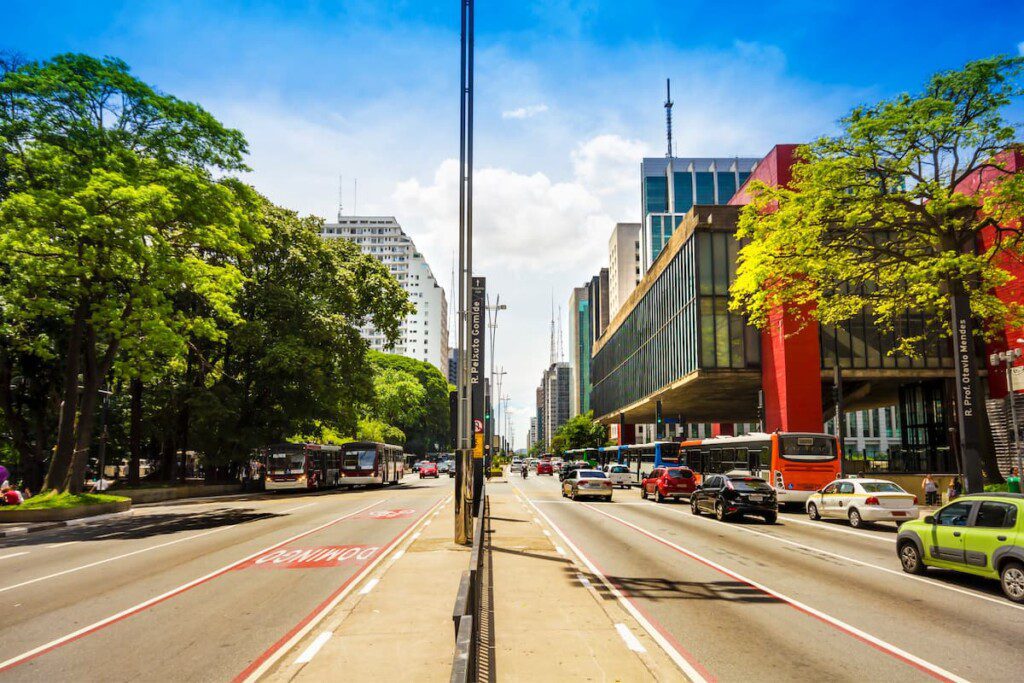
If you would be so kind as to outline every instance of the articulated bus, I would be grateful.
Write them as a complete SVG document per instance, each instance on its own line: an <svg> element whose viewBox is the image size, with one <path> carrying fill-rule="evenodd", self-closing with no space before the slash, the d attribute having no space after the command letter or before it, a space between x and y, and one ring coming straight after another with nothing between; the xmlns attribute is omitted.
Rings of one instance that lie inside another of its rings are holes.
<svg viewBox="0 0 1024 683"><path fill-rule="evenodd" d="M315 490L323 487L336 485L339 477L340 452L342 447L307 443L299 444L283 443L269 446L263 450L263 462L265 469L265 489L269 491L276 490Z"/></svg>
<svg viewBox="0 0 1024 683"><path fill-rule="evenodd" d="M775 488L779 503L804 503L812 494L840 476L840 462L841 452L837 437L828 434L775 432L770 434L756 433L733 437L715 437L706 439L685 441L678 444L679 454L675 464L685 465L699 475L740 471L762 478Z"/></svg>
<svg viewBox="0 0 1024 683"><path fill-rule="evenodd" d="M405 455L401 447L377 442L350 442L341 446L341 468L338 486L398 484L405 474Z"/></svg>
<svg viewBox="0 0 1024 683"><path fill-rule="evenodd" d="M680 465L679 443L668 441L659 441L645 444L635 444L613 447L618 449L618 462L629 469L630 473L634 476L638 484L642 475L658 467L675 466Z"/></svg>

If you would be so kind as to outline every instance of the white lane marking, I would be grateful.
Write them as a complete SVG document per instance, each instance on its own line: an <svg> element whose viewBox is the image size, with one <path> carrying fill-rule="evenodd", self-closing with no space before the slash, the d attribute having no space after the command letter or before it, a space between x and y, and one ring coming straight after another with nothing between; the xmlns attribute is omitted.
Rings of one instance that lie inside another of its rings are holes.
<svg viewBox="0 0 1024 683"><path fill-rule="evenodd" d="M709 683L708 678L697 669L688 659L689 655L685 655L676 647L646 618L632 602L623 595L615 585L611 583L607 577L568 537L533 501L528 500L540 516L562 539L566 544L584 564L592 574L600 579L606 590L616 598L620 604L655 641L689 679L695 683Z"/></svg>
<svg viewBox="0 0 1024 683"><path fill-rule="evenodd" d="M148 547L65 570L0 588L0 593L54 578L136 555L172 545L202 537L238 526L238 524L222 527Z"/></svg>
<svg viewBox="0 0 1024 683"><path fill-rule="evenodd" d="M93 537L93 538L98 539L103 539L112 537L122 535L127 532L121 531L117 532L114 532Z"/></svg>
<svg viewBox="0 0 1024 683"><path fill-rule="evenodd" d="M284 514L292 512L314 505L317 502L315 501L308 503L291 508L281 511L280 514Z"/></svg>
<svg viewBox="0 0 1024 683"><path fill-rule="evenodd" d="M629 649L632 651L645 654L646 650L637 638L628 628L624 623L616 623L615 628Z"/></svg>
<svg viewBox="0 0 1024 683"><path fill-rule="evenodd" d="M23 552L18 552L2 556L0 556L0 560L2 560L29 554L30 551L21 551Z"/></svg>
<svg viewBox="0 0 1024 683"><path fill-rule="evenodd" d="M294 662L295 665L305 664L311 661L323 646L329 641L333 634L331 631L325 631L318 636L300 655Z"/></svg>
<svg viewBox="0 0 1024 683"><path fill-rule="evenodd" d="M780 518L782 521L795 523L816 528L822 530L830 530L836 532L857 536L886 543L895 543L897 538L893 537L876 535L840 527L834 524L822 521L811 521L784 516Z"/></svg>
<svg viewBox="0 0 1024 683"><path fill-rule="evenodd" d="M591 582L582 574L578 573L577 578L582 585L587 588L592 588Z"/></svg>
<svg viewBox="0 0 1024 683"><path fill-rule="evenodd" d="M64 542L45 546L46 549L56 548L72 544L82 542L80 541L67 541L69 542Z"/></svg>
<svg viewBox="0 0 1024 683"><path fill-rule="evenodd" d="M405 553L405 549L399 549L393 556L393 562L398 560Z"/></svg>
<svg viewBox="0 0 1024 683"><path fill-rule="evenodd" d="M433 520L433 518L429 518L423 525L423 527L429 526Z"/></svg>
<svg viewBox="0 0 1024 683"><path fill-rule="evenodd" d="M365 584L363 588L359 591L361 595L365 595L371 592L375 586L379 583L380 579L378 578L373 578Z"/></svg>
<svg viewBox="0 0 1024 683"><path fill-rule="evenodd" d="M748 533L767 538L773 541L777 541L818 554L839 559L928 585L947 590L1019 610L1024 610L1024 605L1019 604L963 589L919 576L875 564L794 541L783 537L742 526L734 525L728 525L724 528ZM688 515L692 519L708 524L722 525L720 522L707 518ZM684 515L683 511L667 508L660 508L677 514Z"/></svg>
<svg viewBox="0 0 1024 683"><path fill-rule="evenodd" d="M302 628L295 633L287 642L277 649L257 668L248 675L243 683L254 683L258 680L328 615L333 611L335 607L348 597L351 591L385 559L393 553L389 552L394 549L404 541L418 524L430 514L429 508L420 520L412 525L397 538L393 540L387 548L352 578L347 588L337 595L326 605ZM450 496L437 502L435 506L441 507L454 497Z"/></svg>
<svg viewBox="0 0 1024 683"><path fill-rule="evenodd" d="M545 529L542 530L545 535L549 537L551 536L551 532Z"/></svg>
<svg viewBox="0 0 1024 683"><path fill-rule="evenodd" d="M566 555L566 552L564 548L560 546L556 546L555 548L556 552L557 552L562 555Z"/></svg>
<svg viewBox="0 0 1024 683"><path fill-rule="evenodd" d="M630 522L584 502L585 507L616 521L693 559L737 581L744 583L788 604L796 609L814 617L903 661L918 669L940 678L959 683L968 683L965 679L858 628L740 574L714 561Z"/></svg>
<svg viewBox="0 0 1024 683"><path fill-rule="evenodd" d="M533 517L533 521L539 525L540 524L540 520L535 516Z"/></svg>
<svg viewBox="0 0 1024 683"><path fill-rule="evenodd" d="M146 600L115 614L30 650L0 663L0 672L31 658L38 654L55 648L122 619L229 571L233 568L272 550L283 546L299 538L307 536L386 501L386 497L355 511L338 517L323 524L295 535L283 541L273 544L159 595ZM207 534L231 527L222 527L203 534ZM148 548L129 554L137 554L153 548ZM93 566L107 561L101 561L88 566ZM67 573L78 570L73 569L60 573ZM178 541L174 541L163 545L168 545ZM13 587L9 587L1 590L8 590ZM35 580L21 584L34 582Z"/></svg>
<svg viewBox="0 0 1024 683"><path fill-rule="evenodd" d="M411 540L415 540L419 538L421 534L421 532L417 531L416 533L412 534L411 538L413 539Z"/></svg>

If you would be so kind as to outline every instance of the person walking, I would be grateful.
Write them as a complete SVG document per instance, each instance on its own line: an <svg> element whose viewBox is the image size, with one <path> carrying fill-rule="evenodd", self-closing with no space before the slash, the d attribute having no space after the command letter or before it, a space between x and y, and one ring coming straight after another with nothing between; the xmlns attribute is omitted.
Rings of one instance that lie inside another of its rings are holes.
<svg viewBox="0 0 1024 683"><path fill-rule="evenodd" d="M926 474L922 482L922 486L924 493L925 505L930 506L934 506L938 504L937 500L939 489L935 480L933 479L931 474Z"/></svg>

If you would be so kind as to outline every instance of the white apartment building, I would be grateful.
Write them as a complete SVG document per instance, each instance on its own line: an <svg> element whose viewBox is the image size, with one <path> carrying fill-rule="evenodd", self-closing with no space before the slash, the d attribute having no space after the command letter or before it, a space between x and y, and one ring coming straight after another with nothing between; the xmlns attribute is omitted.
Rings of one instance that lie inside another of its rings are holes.
<svg viewBox="0 0 1024 683"><path fill-rule="evenodd" d="M363 253L370 254L382 262L405 290L417 310L401 323L399 339L393 349L385 348L385 337L370 325L364 327L360 332L374 350L391 352L431 363L447 377L449 352L448 345L447 302L445 292L437 281L422 254L418 252L411 238L405 234L396 219L390 216L340 216L337 222L323 224L321 237L346 239L358 245Z"/></svg>
<svg viewBox="0 0 1024 683"><path fill-rule="evenodd" d="M637 223L617 223L613 230L609 242L609 319L613 318L622 305L640 281L642 277L641 238L641 225Z"/></svg>

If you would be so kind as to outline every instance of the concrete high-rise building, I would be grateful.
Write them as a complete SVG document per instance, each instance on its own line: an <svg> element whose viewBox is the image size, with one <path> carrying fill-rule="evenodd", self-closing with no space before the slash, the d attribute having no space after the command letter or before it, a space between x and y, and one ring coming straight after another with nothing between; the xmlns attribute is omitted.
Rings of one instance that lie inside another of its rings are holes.
<svg viewBox="0 0 1024 683"><path fill-rule="evenodd" d="M546 443L544 423L545 397L545 387L543 377L541 383L536 390L536 415L534 419L536 422L536 440L542 444Z"/></svg>
<svg viewBox="0 0 1024 683"><path fill-rule="evenodd" d="M530 426L527 437L527 449L531 450L533 446L538 440L538 424L537 417L530 417Z"/></svg>
<svg viewBox="0 0 1024 683"><path fill-rule="evenodd" d="M591 322L591 328L594 339L600 338L609 324L610 319L608 302L609 298L609 268L602 268L590 281L587 285Z"/></svg>
<svg viewBox="0 0 1024 683"><path fill-rule="evenodd" d="M642 272L646 273L686 214L695 205L726 205L761 160L755 158L689 158L661 157L643 159L641 169L642 215L641 246Z"/></svg>
<svg viewBox="0 0 1024 683"><path fill-rule="evenodd" d="M449 349L447 365L447 379L450 384L457 385L458 373L458 349L453 347Z"/></svg>
<svg viewBox="0 0 1024 683"><path fill-rule="evenodd" d="M609 242L609 277L608 298L609 318L613 318L623 303L641 280L644 270L641 255L641 225L637 223L618 223L613 230Z"/></svg>
<svg viewBox="0 0 1024 683"><path fill-rule="evenodd" d="M570 372L570 416L575 416L589 411L590 379L590 358L593 340L588 286L575 287L568 303L569 362Z"/></svg>
<svg viewBox="0 0 1024 683"><path fill-rule="evenodd" d="M547 449L550 445L551 439L559 428L568 421L570 409L570 372L568 362L555 362L544 372L542 381L544 405L543 414L543 443Z"/></svg>
<svg viewBox="0 0 1024 683"><path fill-rule="evenodd" d="M416 310L401 323L399 337L393 349L386 349L384 336L370 324L362 328L361 333L375 350L388 351L431 363L447 377L449 370L448 326L447 322L448 308L445 292L436 279L422 254L417 250L411 238L406 234L393 216L342 216L334 223L324 223L321 232L322 237L346 239L358 245L363 253L372 255L383 263L407 293Z"/></svg>

